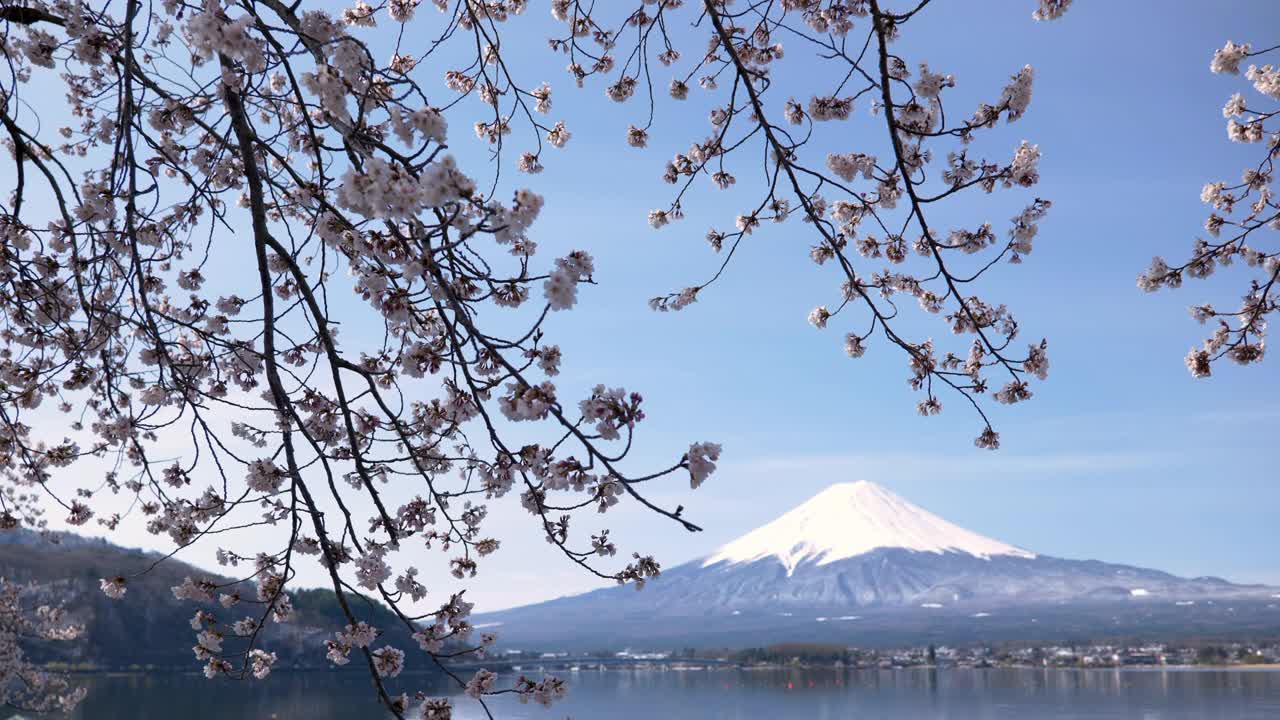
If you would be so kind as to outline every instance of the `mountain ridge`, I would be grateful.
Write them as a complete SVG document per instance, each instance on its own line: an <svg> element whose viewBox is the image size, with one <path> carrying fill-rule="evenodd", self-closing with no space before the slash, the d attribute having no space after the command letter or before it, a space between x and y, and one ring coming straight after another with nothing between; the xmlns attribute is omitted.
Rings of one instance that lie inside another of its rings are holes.
<svg viewBox="0 0 1280 720"><path fill-rule="evenodd" d="M791 573L800 562L814 558L821 565L861 555L879 548L897 548L925 552L956 551L983 558L1006 555L1033 558L1035 553L980 535L955 525L909 502L876 483L861 480L831 485L791 511L719 548L703 561L703 568L725 561L731 564L747 563L776 556Z"/></svg>
<svg viewBox="0 0 1280 720"><path fill-rule="evenodd" d="M608 588L476 616L476 622L496 627L503 644L567 646L689 646L758 645L765 637L777 641L840 638L853 644L914 642L926 637L945 643L996 637L1013 640L1045 639L1045 635L1108 632L1225 632L1262 627L1280 630L1280 591L1264 586L1237 585L1216 577L1182 578L1162 571L1095 560L1073 560L1037 554L956 526L871 482L834 484L788 512L701 557L665 571L638 593L627 587Z"/></svg>
<svg viewBox="0 0 1280 720"><path fill-rule="evenodd" d="M171 589L187 576L230 583L229 579L174 558L155 564L163 555L157 552L119 546L107 540L54 531L39 532L22 528L0 531L0 578L30 585L30 604L63 605L72 620L85 626L85 633L72 642L31 643L26 652L40 662L55 661L86 669L124 669L155 668L190 671L200 669L192 650L195 638L188 622L198 609L232 620L237 617L214 602L201 603L176 600ZM334 669L325 659L325 640L346 623L333 591L324 589L290 589L295 616L289 623L267 623L261 637L262 647L279 654L278 669ZM375 601L360 606L361 617L385 632L386 641L405 649L415 644L392 611ZM118 601L107 598L98 586L101 577L130 576L127 595ZM245 582L239 588L250 598L254 590ZM234 646L233 638L227 638L228 648Z"/></svg>

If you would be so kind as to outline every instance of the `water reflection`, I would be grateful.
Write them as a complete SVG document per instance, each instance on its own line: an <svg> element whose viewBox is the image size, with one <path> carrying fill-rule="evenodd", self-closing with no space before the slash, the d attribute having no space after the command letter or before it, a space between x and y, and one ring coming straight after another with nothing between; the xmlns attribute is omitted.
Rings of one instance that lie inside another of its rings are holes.
<svg viewBox="0 0 1280 720"><path fill-rule="evenodd" d="M1118 720L1257 720L1280 717L1280 672L1252 671L988 670L772 670L640 671L586 671L571 673L570 699L549 711L504 698L492 704L496 715L504 720L558 720L562 718L630 720L657 718L712 720L983 720L1107 718ZM342 720L380 717L371 706L371 687L368 679L356 673L316 672L273 675L266 683L211 682L192 675L102 676L85 678L91 692L73 720L135 719L140 720ZM433 694L455 694L425 675L399 677L396 691L424 690ZM458 697L457 719L476 720L485 715L465 697Z"/></svg>

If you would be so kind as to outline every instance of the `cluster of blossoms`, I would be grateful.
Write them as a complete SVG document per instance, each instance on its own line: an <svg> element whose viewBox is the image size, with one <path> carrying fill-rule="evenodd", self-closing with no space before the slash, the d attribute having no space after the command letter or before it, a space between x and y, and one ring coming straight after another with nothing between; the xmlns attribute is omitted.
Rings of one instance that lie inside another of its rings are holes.
<svg viewBox="0 0 1280 720"><path fill-rule="evenodd" d="M397 716L450 717L446 700L390 696L383 682L411 669L482 656L493 636L474 637L460 593L432 602L417 559L435 551L460 582L475 576L499 546L487 506L511 494L557 553L602 577L639 584L659 573L658 562L637 552L621 563L598 514L630 503L697 531L681 512L652 503L641 490L664 477L700 485L716 467L720 446L694 442L654 472L624 470L645 414L639 392L556 385L565 354L545 339L544 319L583 301L597 271L586 250L544 262L532 233L544 199L531 190L481 183L445 147L463 113L495 159L518 136L530 143L516 163L526 173L542 169L542 147L565 148L571 133L564 122L541 119L553 109L551 85L521 82L496 40L526 7L524 0L434 2L441 14L420 13L414 0L354 4L337 13L269 0L131 0L121 6L77 0L0 0L0 47L8 67L0 86L0 138L6 143L6 194L0 204L0 461L3 527L40 526L44 506L62 507L68 523L113 529L133 521L177 547L212 542L231 579L185 578L173 595L201 607L191 621L194 654L208 676L268 677L278 661L262 630L295 618L291 592L302 567L329 579L345 620L325 645L331 663L368 665L383 704ZM565 694L560 680L501 682L490 673L458 684L480 702L497 692L548 705ZM418 647L397 647L369 623L362 597L388 607ZM434 24L398 34L388 58L375 28L408 23ZM130 576L101 578L106 597L130 603ZM636 78L622 78L610 93L621 101L635 91ZM5 671L25 679L20 653ZM630 142L643 147L646 134L637 127Z"/></svg>
<svg viewBox="0 0 1280 720"><path fill-rule="evenodd" d="M958 83L956 76L905 59L894 47L923 6L897 11L881 0L788 0L739 8L720 2L688 3L695 28L687 39L674 29L690 24L674 20L684 2L587 3L580 0L557 0L552 13L567 27L550 45L570 57L569 71L579 85L599 74L607 97L621 103L636 95L653 97L655 88L644 88L659 65L673 67L667 93L676 101L689 101L692 86L701 87L710 102L707 133L666 163L663 180L678 187L670 204L648 212L654 229L680 222L702 176L718 191L739 187L736 163L764 158L763 187L729 228L712 228L705 238L723 256L710 280L651 300L653 309L670 312L690 306L721 276L737 251L764 223L802 222L813 232L812 260L835 273L836 299L812 310L808 321L819 330L839 323L847 355L861 358L875 336L905 353L909 386L924 395L917 405L922 416L939 413L942 391L954 391L980 415L983 429L974 444L994 450L1000 443L981 402L986 395L1006 405L1032 397L1028 378L1046 378L1045 341L1018 345L1019 325L1006 307L974 295L973 284L1000 260L1018 264L1028 255L1050 202L1036 197L1012 221L1005 237L986 222L944 231L934 225L935 207L945 202L970 204L967 191L1031 188L1039 181L1040 146L1022 140L1006 158L982 158L970 150L977 134L1023 117L1031 102L1034 72L1029 66L1015 72L993 102L980 104L970 115L944 112L944 103ZM936 348L934 340L907 338L899 320L898 296L911 296L926 314L941 315L960 340L951 352ZM830 72L806 72L780 95L773 70L798 48L831 67ZM862 110L867 109L878 138L850 148L848 137L867 137L841 128ZM625 139L631 147L646 147L655 112L650 102L647 121L631 123ZM1067 10L1071 0L1041 0L1033 18L1055 20ZM680 63L685 42L696 48L686 67Z"/></svg>
<svg viewBox="0 0 1280 720"><path fill-rule="evenodd" d="M1191 316L1201 324L1212 324L1213 330L1200 346L1192 346L1185 359L1189 372L1197 378L1211 375L1214 364L1224 357L1243 366L1263 360L1268 317L1280 311L1280 250L1271 234L1280 229L1280 205L1274 188L1280 145L1280 65L1260 64L1254 58L1275 57L1280 46L1255 51L1250 43L1239 44L1229 41L1212 56L1210 71L1217 74L1240 75L1243 62L1251 61L1243 74L1253 87L1248 97L1238 91L1227 100L1222 111L1230 141L1261 146L1259 162L1244 169L1238 182L1220 181L1205 184L1200 200L1211 208L1204 225L1206 236L1194 240L1190 258L1174 266L1161 257L1154 258L1149 269L1138 276L1138 286L1146 292L1181 287L1184 278L1204 279L1239 262L1251 273L1238 307L1222 310L1208 303L1190 306Z"/></svg>
<svg viewBox="0 0 1280 720"><path fill-rule="evenodd" d="M69 714L84 697L85 688L72 685L66 677L52 673L40 663L34 662L26 656L22 646L28 642L57 642L74 640L83 632L82 627L67 620L61 608L45 605L30 608L30 601L39 589L0 578L0 705L20 712Z"/></svg>

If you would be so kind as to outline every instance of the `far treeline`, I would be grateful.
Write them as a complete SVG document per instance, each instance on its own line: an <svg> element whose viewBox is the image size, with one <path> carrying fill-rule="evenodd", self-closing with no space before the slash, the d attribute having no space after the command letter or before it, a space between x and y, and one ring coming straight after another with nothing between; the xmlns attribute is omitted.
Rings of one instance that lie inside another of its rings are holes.
<svg viewBox="0 0 1280 720"><path fill-rule="evenodd" d="M810 665L853 664L881 658L891 651L867 649L830 644L793 642L744 649L699 650L687 647L674 656L687 659L706 658L722 659L745 665L759 664L780 665ZM1268 660L1254 648L1280 644L1277 638L1267 638L1248 643L1220 643L1208 640L1176 644L1176 648L1187 648L1195 651L1196 663L1205 665L1244 664L1264 664ZM1021 643L1006 643L989 647L989 657L994 660L1011 658L1018 649L1029 649L1043 653L1045 648ZM921 658L932 665L937 659L937 647L931 644L922 651ZM1138 647L1148 643L1135 642L1131 643L1096 643L1114 647ZM1091 646L1095 643L1063 643L1063 647Z"/></svg>

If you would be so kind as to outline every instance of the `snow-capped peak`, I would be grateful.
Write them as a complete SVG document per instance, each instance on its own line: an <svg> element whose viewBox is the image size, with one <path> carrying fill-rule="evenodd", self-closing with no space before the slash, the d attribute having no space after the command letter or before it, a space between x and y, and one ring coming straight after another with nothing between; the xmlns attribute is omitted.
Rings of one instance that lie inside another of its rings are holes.
<svg viewBox="0 0 1280 720"><path fill-rule="evenodd" d="M879 548L899 548L921 552L959 552L986 559L996 556L1036 557L1034 553L965 530L905 500L887 489L868 481L834 484L777 519L721 547L703 562L703 567L722 562L734 564L751 562L774 556L785 566L789 576L803 561L815 560L821 565L860 555Z"/></svg>

